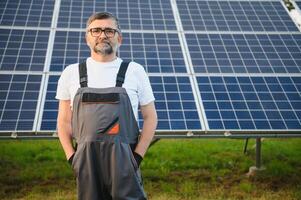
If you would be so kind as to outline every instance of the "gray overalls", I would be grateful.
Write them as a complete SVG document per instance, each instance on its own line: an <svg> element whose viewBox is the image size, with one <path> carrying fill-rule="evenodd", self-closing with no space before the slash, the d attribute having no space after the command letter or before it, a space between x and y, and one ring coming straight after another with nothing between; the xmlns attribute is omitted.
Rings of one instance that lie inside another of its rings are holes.
<svg viewBox="0 0 301 200"><path fill-rule="evenodd" d="M74 97L72 119L72 132L77 144L77 149L73 161L72 166L77 177L77 182L78 200L143 200L147 199L143 187L140 172L132 152L131 147L133 149L138 140L139 130L127 92L122 86L127 68L129 63L122 62L117 76L116 87L104 88L91 88L87 87L87 73L86 62L79 64L80 82L81 86Z"/></svg>

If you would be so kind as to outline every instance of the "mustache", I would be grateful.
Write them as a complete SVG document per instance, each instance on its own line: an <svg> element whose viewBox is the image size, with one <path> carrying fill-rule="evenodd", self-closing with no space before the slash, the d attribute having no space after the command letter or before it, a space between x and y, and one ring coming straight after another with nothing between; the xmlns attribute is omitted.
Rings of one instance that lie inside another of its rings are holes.
<svg viewBox="0 0 301 200"><path fill-rule="evenodd" d="M111 45L110 43L111 42L105 39L100 40L96 41L96 44L105 43Z"/></svg>

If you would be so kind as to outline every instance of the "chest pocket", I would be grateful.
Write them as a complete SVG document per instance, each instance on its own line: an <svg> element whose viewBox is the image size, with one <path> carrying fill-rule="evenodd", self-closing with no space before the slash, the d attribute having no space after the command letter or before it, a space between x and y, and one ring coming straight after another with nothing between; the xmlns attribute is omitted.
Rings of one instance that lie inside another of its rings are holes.
<svg viewBox="0 0 301 200"><path fill-rule="evenodd" d="M81 100L84 117L85 122L86 120L85 126L89 126L89 130L97 134L101 134L105 133L110 134L118 134L119 130L119 113L120 97L119 93L84 93Z"/></svg>

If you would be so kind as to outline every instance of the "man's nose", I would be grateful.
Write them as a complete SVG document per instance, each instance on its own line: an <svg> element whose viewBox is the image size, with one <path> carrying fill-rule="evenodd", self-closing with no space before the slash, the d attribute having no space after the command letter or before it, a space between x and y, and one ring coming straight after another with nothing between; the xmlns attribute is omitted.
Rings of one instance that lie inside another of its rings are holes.
<svg viewBox="0 0 301 200"><path fill-rule="evenodd" d="M100 36L99 34L98 38L107 38L107 36L106 36L104 31L101 31Z"/></svg>

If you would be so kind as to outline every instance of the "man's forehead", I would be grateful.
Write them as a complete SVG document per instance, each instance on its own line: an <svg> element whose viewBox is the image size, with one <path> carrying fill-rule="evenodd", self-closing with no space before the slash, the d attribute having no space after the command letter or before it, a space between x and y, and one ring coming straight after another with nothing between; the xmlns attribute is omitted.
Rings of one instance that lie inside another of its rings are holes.
<svg viewBox="0 0 301 200"><path fill-rule="evenodd" d="M91 22L89 26L89 28L92 27L107 27L116 28L117 25L116 24L115 20L110 18L106 19L97 19Z"/></svg>

